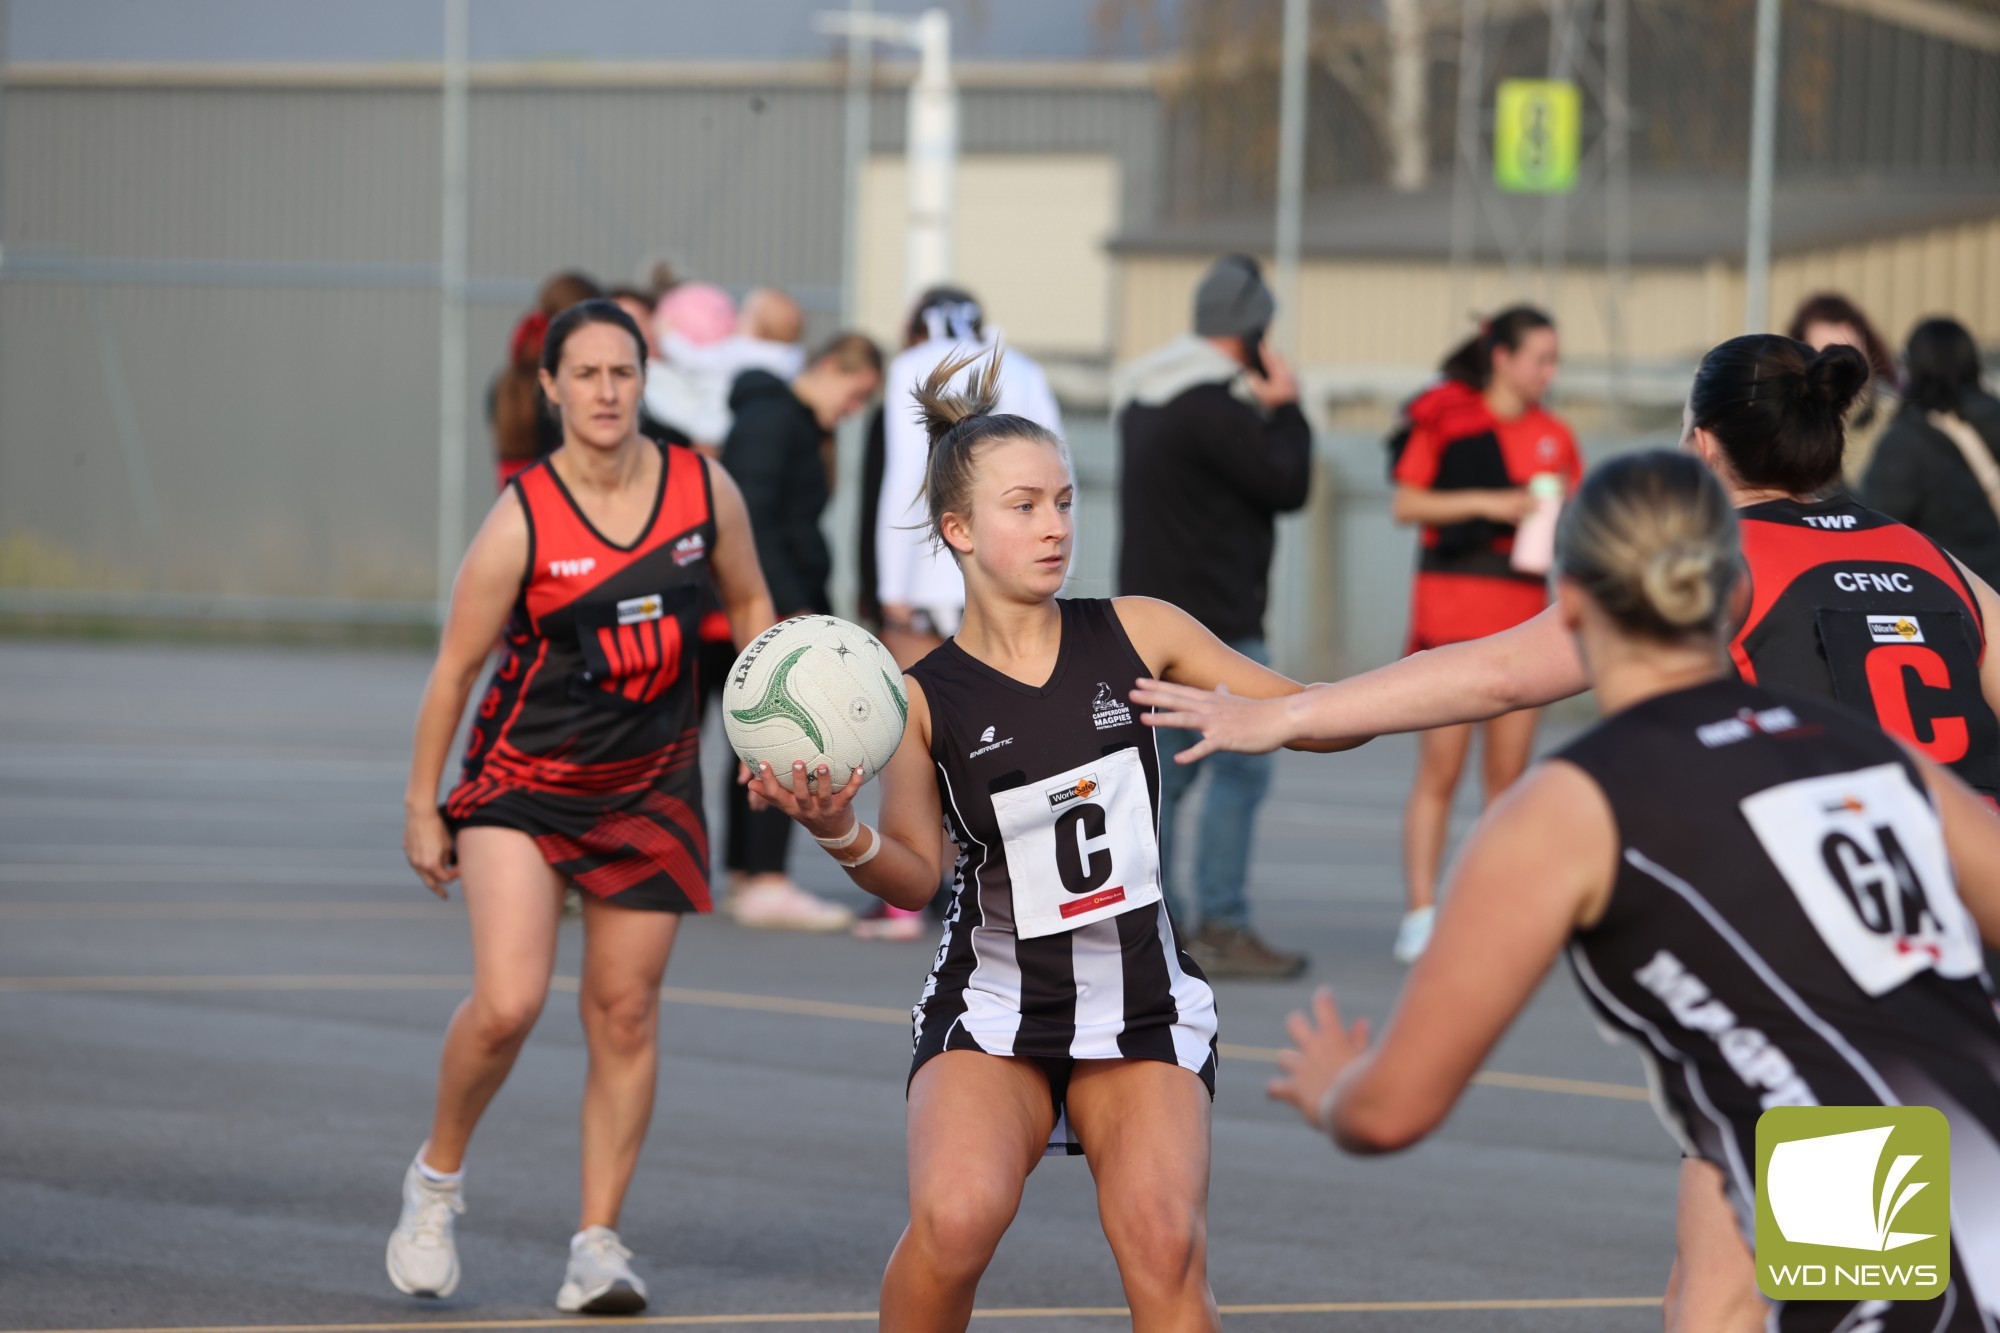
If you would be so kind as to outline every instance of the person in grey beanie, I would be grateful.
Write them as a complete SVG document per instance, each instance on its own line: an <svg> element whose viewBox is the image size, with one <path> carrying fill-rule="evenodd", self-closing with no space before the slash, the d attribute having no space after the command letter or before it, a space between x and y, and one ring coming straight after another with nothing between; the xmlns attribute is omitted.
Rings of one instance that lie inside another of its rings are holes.
<svg viewBox="0 0 2000 1333"><path fill-rule="evenodd" d="M1276 306L1254 258L1229 254L1212 265L1195 292L1193 331L1115 373L1112 386L1121 450L1118 592L1157 597L1181 606L1232 648L1268 665L1264 626L1276 515L1304 507L1310 487L1311 437L1290 368L1263 340ZM1186 948L1210 976L1288 978L1305 970L1305 956L1271 948L1251 928L1246 883L1254 818L1271 780L1273 756L1218 753L1190 766L1172 760L1196 740L1192 733L1162 729L1158 734L1163 768L1159 836L1164 881L1174 883L1174 814L1202 768L1211 771L1199 823L1192 878L1200 922Z"/></svg>

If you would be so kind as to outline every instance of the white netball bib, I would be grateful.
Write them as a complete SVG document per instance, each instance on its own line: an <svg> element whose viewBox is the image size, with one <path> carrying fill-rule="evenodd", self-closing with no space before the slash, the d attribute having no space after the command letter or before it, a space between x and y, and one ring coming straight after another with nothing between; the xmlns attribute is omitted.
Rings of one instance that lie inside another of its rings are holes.
<svg viewBox="0 0 2000 1333"><path fill-rule="evenodd" d="M1159 902L1162 896L1151 797L1138 749L1127 748L1026 786L994 794L991 799L1002 838L1012 888L1015 934L1025 940L1060 933Z"/></svg>
<svg viewBox="0 0 2000 1333"><path fill-rule="evenodd" d="M1886 765L1792 782L1760 792L1740 803L1745 817L1831 952L1865 993L1879 997L1927 969L1949 978L1973 977L1983 966L1976 927L1958 897L1936 813L1899 764Z"/></svg>

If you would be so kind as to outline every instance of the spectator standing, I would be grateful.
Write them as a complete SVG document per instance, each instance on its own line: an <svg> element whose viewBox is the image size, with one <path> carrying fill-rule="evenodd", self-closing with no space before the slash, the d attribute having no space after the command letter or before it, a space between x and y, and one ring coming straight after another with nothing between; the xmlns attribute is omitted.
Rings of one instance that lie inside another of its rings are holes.
<svg viewBox="0 0 2000 1333"><path fill-rule="evenodd" d="M980 304L968 291L938 286L920 296L910 325L925 335L895 358L887 370L882 479L874 530L876 589L885 645L906 670L956 632L964 608L964 582L958 566L928 535L921 491L930 449L929 437L910 404L913 391L948 357L992 346L998 337L986 325ZM1061 415L1044 372L1031 358L1010 347L1002 364L997 412L1020 416L1061 437ZM966 370L948 391L963 392Z"/></svg>
<svg viewBox="0 0 2000 1333"><path fill-rule="evenodd" d="M1304 506L1311 479L1311 437L1290 368L1262 342L1276 303L1253 258L1231 254L1213 264L1195 292L1193 331L1121 371L1113 388L1121 450L1121 528L1117 575L1119 594L1156 596L1184 609L1237 652L1264 666L1270 663L1264 630L1275 516ZM1252 931L1246 884L1255 814L1269 786L1273 761L1269 755L1217 754L1191 766L1169 761L1198 738L1192 733L1162 729L1159 837L1163 875L1172 894L1176 809L1203 766L1212 772L1201 812L1193 882L1200 920L1187 949L1210 976L1286 978L1305 970L1305 955L1271 948Z"/></svg>
<svg viewBox="0 0 2000 1333"><path fill-rule="evenodd" d="M655 360L649 361L643 406L652 418L681 433L700 451L715 456L728 429L727 383L715 358L715 348L731 337L737 324L737 308L728 293L709 283L683 282L672 287L660 301L654 319Z"/></svg>
<svg viewBox="0 0 2000 1333"><path fill-rule="evenodd" d="M489 386L486 405L489 428L495 451L498 484L503 489L512 477L557 448L563 440L562 424L548 405L540 383L540 358L550 321L564 309L602 295L597 283L581 273L569 271L552 275L540 288L534 307L519 319L510 336L508 361Z"/></svg>
<svg viewBox="0 0 2000 1333"><path fill-rule="evenodd" d="M879 348L862 334L844 333L830 340L789 383L765 369L749 369L737 377L728 403L734 419L720 459L742 493L758 552L779 618L832 611L827 586L833 561L819 524L829 494L821 447L837 424L865 408L882 386L883 363ZM786 874L790 818L778 809L750 810L745 787L730 784L726 861L733 877L728 909L739 923L748 927L818 931L846 929L854 921L851 911L799 888Z"/></svg>
<svg viewBox="0 0 2000 1333"><path fill-rule="evenodd" d="M1850 409L1846 422L1846 448L1842 472L1849 485L1856 484L1866 472L1885 428L1896 413L1896 368L1890 346L1856 304L1842 294L1822 291L1807 298L1795 311L1786 336L1809 345L1817 352L1837 343L1857 348L1868 362L1870 377Z"/></svg>
<svg viewBox="0 0 2000 1333"><path fill-rule="evenodd" d="M1862 502L1925 533L1990 584L2000 584L2000 402L1982 389L1980 352L1970 333L1954 320L1935 318L1920 323L1911 333L1904 355L1905 382L1902 403L1878 445L1862 484Z"/></svg>
<svg viewBox="0 0 2000 1333"><path fill-rule="evenodd" d="M1550 317L1533 307L1515 306L1496 314L1445 359L1440 383L1411 402L1392 444L1393 516L1400 523L1421 525L1419 569L1414 583L1407 652L1416 653L1501 632L1538 615L1548 603L1547 573L1557 505L1581 480L1581 462L1569 427L1542 406L1560 359L1557 332ZM1405 814L1406 911L1392 951L1399 962L1412 963L1428 944L1450 812L1476 730L1482 730L1483 791L1488 805L1524 772L1530 756L1538 711L1524 708L1484 722L1434 728L1420 733L1418 764ZM1525 522L1540 508L1538 525ZM1541 559L1526 558L1537 544Z"/></svg>
<svg viewBox="0 0 2000 1333"><path fill-rule="evenodd" d="M759 287L745 296L740 308L736 333L717 346L716 359L725 366L732 387L736 377L753 368L765 370L782 380L790 381L806 367L803 313L794 299L777 288Z"/></svg>

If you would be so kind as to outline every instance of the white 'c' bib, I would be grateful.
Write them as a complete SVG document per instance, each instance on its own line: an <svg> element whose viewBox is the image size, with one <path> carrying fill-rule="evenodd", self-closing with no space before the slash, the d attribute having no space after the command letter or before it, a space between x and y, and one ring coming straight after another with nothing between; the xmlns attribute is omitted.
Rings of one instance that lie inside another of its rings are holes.
<svg viewBox="0 0 2000 1333"><path fill-rule="evenodd" d="M1015 934L1024 940L1065 932L1159 902L1162 896L1151 796L1138 750L1129 747L1066 771L990 797L1002 838L1012 891Z"/></svg>

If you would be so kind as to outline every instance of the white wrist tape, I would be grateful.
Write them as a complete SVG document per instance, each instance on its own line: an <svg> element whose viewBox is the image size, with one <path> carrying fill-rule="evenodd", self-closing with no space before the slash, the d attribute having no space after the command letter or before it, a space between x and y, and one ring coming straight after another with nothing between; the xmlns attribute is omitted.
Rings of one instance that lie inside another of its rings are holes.
<svg viewBox="0 0 2000 1333"><path fill-rule="evenodd" d="M867 828L872 837L868 850L852 861L843 861L836 858L836 863L848 870L854 870L874 859L881 849L884 840L877 830L858 823L856 833L862 828Z"/></svg>
<svg viewBox="0 0 2000 1333"><path fill-rule="evenodd" d="M862 822L858 818L845 834L831 838L825 838L814 835L816 843L829 850L841 850L851 845L856 841L863 826Z"/></svg>

